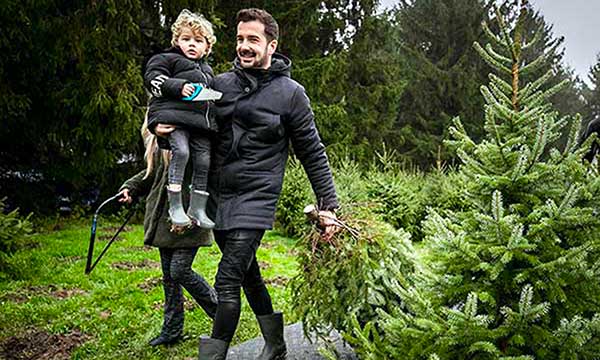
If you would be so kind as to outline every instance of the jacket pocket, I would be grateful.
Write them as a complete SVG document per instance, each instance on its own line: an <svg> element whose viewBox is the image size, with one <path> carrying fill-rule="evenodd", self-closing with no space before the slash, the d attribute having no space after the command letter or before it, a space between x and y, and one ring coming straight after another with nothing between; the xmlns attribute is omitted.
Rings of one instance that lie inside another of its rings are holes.
<svg viewBox="0 0 600 360"><path fill-rule="evenodd" d="M256 131L254 131L254 139L251 138L251 140L255 140L259 142L269 143L270 144L275 143L282 139L285 133L284 128L282 124L280 115L276 114L263 116L256 123Z"/></svg>

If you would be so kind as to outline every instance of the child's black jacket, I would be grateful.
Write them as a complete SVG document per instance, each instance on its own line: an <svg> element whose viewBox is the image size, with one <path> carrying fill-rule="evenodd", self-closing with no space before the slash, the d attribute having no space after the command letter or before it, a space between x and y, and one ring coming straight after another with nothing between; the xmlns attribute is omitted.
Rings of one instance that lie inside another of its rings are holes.
<svg viewBox="0 0 600 360"><path fill-rule="evenodd" d="M212 114L211 103L206 101L192 102L182 100L181 90L186 83L200 83L211 88L214 75L210 66L202 59L196 61L186 58L178 47L173 47L161 53L152 56L144 67L144 84L152 95L149 105L148 118L148 127L153 132L158 123L170 124L184 127L189 130L217 131L216 123Z"/></svg>

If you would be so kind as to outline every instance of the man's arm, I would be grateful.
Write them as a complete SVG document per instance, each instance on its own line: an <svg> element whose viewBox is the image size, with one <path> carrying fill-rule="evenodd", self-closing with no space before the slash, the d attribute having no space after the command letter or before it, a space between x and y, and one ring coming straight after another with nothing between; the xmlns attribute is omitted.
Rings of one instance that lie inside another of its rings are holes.
<svg viewBox="0 0 600 360"><path fill-rule="evenodd" d="M335 229L336 217L333 211L339 206L332 175L327 156L325 152L325 147L322 143L314 121L314 115L310 106L310 101L303 88L299 86L296 90L291 101L289 122L287 127L294 151L296 155L302 164L307 174L312 187L317 199L317 205L321 211L319 212L321 223L326 227L325 236L330 236Z"/></svg>

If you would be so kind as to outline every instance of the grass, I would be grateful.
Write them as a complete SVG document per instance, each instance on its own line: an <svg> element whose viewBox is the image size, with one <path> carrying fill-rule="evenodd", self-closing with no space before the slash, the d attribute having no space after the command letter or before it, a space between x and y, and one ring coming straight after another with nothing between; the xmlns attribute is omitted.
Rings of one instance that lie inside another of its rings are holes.
<svg viewBox="0 0 600 360"><path fill-rule="evenodd" d="M18 265L18 279L0 281L0 343L23 334L28 329L44 330L51 334L68 334L76 330L86 335L86 341L71 353L71 359L180 359L197 358L197 337L210 333L212 322L197 304L185 312L185 341L175 346L152 348L146 342L159 333L162 325L162 305L164 297L162 287L157 281L161 276L158 249L143 248L143 228L135 224L115 242L91 275L84 275L85 260L89 236L89 225L72 223L57 231L33 235L33 239L40 246L17 253L11 262ZM294 240L280 236L275 232L267 232L257 256L276 308L284 311L288 323L294 321L290 308L290 294L284 285L296 272L297 264L293 254ZM220 256L218 248L214 246L199 249L193 268L212 284ZM244 299L240 323L232 343L239 343L259 335L259 330L251 310ZM97 234L96 255L106 243L97 239L114 231L106 226L99 228ZM188 304L195 304L187 292Z"/></svg>

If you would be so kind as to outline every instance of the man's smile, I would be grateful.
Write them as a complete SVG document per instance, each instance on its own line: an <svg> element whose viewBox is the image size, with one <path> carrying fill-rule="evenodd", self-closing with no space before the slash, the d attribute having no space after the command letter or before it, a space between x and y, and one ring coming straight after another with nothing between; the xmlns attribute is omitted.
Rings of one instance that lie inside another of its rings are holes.
<svg viewBox="0 0 600 360"><path fill-rule="evenodd" d="M252 60L256 57L256 53L252 51L248 50L238 51L238 55L242 61L248 61Z"/></svg>

